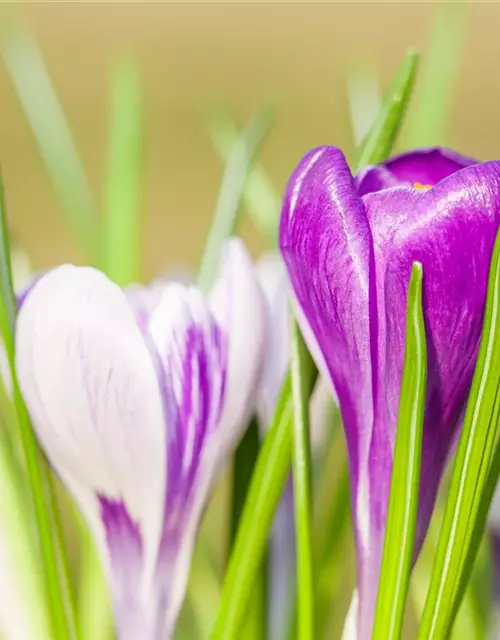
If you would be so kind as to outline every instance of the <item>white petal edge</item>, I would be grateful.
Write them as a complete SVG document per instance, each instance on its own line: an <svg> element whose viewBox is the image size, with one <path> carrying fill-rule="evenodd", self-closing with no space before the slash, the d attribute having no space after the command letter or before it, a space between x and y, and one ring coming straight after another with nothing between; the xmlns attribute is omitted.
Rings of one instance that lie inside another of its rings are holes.
<svg viewBox="0 0 500 640"><path fill-rule="evenodd" d="M347 616L345 621L344 628L342 636L342 640L358 640L357 626L357 622L359 602L359 596L358 591L359 590L355 589L352 597Z"/></svg>
<svg viewBox="0 0 500 640"><path fill-rule="evenodd" d="M221 456L225 456L239 440L248 420L255 409L256 393L263 365L267 340L266 305L263 293L257 279L255 268L249 255L242 242L236 238L231 238L226 242L218 278L210 295L210 305L214 316L227 333L229 338L229 347L225 398L220 427L217 431L217 443L213 442L220 450Z"/></svg>
<svg viewBox="0 0 500 640"><path fill-rule="evenodd" d="M19 313L16 335L16 367L21 389L31 415L36 433L52 465L65 481L88 520L103 555L107 555L103 528L96 494L101 493L108 498L122 501L132 519L140 525L143 541L146 567L141 588L150 589L162 523L166 465L164 426L160 395L152 359L122 291L101 273L92 268L63 265L44 275L34 286Z"/></svg>
<svg viewBox="0 0 500 640"><path fill-rule="evenodd" d="M290 358L291 322L288 299L288 283L284 264L278 252L269 252L262 255L256 265L257 276L266 301L267 338L267 346L257 396L257 409L260 427L264 432L268 428L273 418L280 391L289 365Z"/></svg>

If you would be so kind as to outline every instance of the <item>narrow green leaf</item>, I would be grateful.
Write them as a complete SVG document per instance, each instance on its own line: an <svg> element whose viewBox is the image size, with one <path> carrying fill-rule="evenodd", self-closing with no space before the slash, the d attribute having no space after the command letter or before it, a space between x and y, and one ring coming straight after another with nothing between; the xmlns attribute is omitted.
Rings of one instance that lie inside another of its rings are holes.
<svg viewBox="0 0 500 640"><path fill-rule="evenodd" d="M30 33L20 25L10 23L3 27L0 40L4 62L25 115L34 136L54 189L72 230L86 255L96 259L98 254L99 232L98 220L88 180L62 108L36 43Z"/></svg>
<svg viewBox="0 0 500 640"><path fill-rule="evenodd" d="M312 536L312 519L311 458L309 424L309 383L304 378L310 368L307 364L309 357L299 329L294 319L292 330L291 366L290 364L293 408L293 479L295 507L295 521L297 545L297 592L298 606L297 610L298 624L297 640L315 640L315 613L314 570Z"/></svg>
<svg viewBox="0 0 500 640"><path fill-rule="evenodd" d="M500 443L497 423L496 443L494 453L487 474L484 486L480 493L476 493L476 498L473 512L477 515L471 524L472 528L470 535L470 541L462 557L463 569L456 585L452 616L454 618L461 605L463 599L469 585L470 587L469 579L481 546L484 541L484 536L486 528L488 514L495 492L497 488L500 475ZM478 587L485 586L479 584Z"/></svg>
<svg viewBox="0 0 500 640"><path fill-rule="evenodd" d="M421 618L424 607L432 572L432 567L438 542L444 509L438 502L427 533L425 542L412 573L411 584L411 598L417 621ZM486 627L480 612L476 594L472 589L467 589L456 618L450 638L454 640L484 640L486 632ZM483 586L487 588L488 582L487 577ZM485 602L486 607L491 600L487 598Z"/></svg>
<svg viewBox="0 0 500 640"><path fill-rule="evenodd" d="M291 381L288 375L283 387L274 420L263 442L252 479L233 550L224 580L220 607L217 620L211 636L212 640L231 640L238 637L239 628L245 614L254 579L260 564L276 507L281 496L288 473L292 449L291 435L293 412L291 397Z"/></svg>
<svg viewBox="0 0 500 640"><path fill-rule="evenodd" d="M408 127L405 127L406 134L403 138L405 148L440 145L444 144L445 125L449 117L453 99L453 93L459 74L461 58L461 51L466 22L467 3L463 1L443 0L436 5L436 17L433 25L429 44L422 62L420 80L415 92L415 105L408 115Z"/></svg>
<svg viewBox="0 0 500 640"><path fill-rule="evenodd" d="M408 104L415 81L419 57L416 51L410 50L407 54L384 98L380 112L366 140L363 144L360 152L358 166L362 167L368 164L374 164L380 162L389 155L401 125L404 113Z"/></svg>
<svg viewBox="0 0 500 640"><path fill-rule="evenodd" d="M103 269L111 279L121 286L125 286L137 280L139 275L140 235L141 152L142 132L142 103L139 74L136 59L125 57L118 60L112 69L109 126L108 161L108 173L106 183L102 243L103 256L102 261Z"/></svg>
<svg viewBox="0 0 500 640"><path fill-rule="evenodd" d="M40 454L35 436L31 426L29 416L18 385L15 367L15 321L17 304L13 288L10 258L9 238L7 230L3 188L0 179L0 329L8 360L13 386L13 401L20 433L20 439L25 459L29 488L33 505L37 529L42 555L44 581L50 609L52 626L51 638L55 640L66 640L72 636L74 627L65 610L65 593L59 578L59 561L57 545L53 537L52 520L55 515L55 508L48 498L47 489L47 470Z"/></svg>
<svg viewBox="0 0 500 640"><path fill-rule="evenodd" d="M266 171L261 165L254 163L248 174L243 193L243 201L249 215L256 227L261 233L272 248L276 245L277 237L278 218L280 207L280 199ZM227 162L234 144L238 138L238 129L234 120L227 109L221 108L211 112L209 119L209 131L214 145L222 160Z"/></svg>
<svg viewBox="0 0 500 640"><path fill-rule="evenodd" d="M233 479L231 509L230 536L229 553L233 548L250 485L251 480L260 449L260 440L258 419L254 417L250 423L245 434L237 447L233 462ZM240 639L258 640L266 637L267 621L267 595L265 561L260 568L255 579L249 609L244 624L240 630Z"/></svg>
<svg viewBox="0 0 500 640"><path fill-rule="evenodd" d="M481 512L481 497L488 484L498 436L498 421L500 413L500 370L498 366L500 353L500 234L497 234L490 270L483 330L479 352L459 443L456 454L448 497L429 589L419 632L419 638L427 640L441 640L450 634L457 608L457 596L462 581L471 568L473 558L468 555L478 523L486 515Z"/></svg>
<svg viewBox="0 0 500 640"><path fill-rule="evenodd" d="M235 227L243 193L248 174L254 157L269 130L273 120L273 112L268 109L263 109L251 118L244 130L234 143L227 161L211 226L207 238L199 270L198 282L200 287L205 290L209 288L213 281L220 258L221 250L224 241L232 234Z"/></svg>
<svg viewBox="0 0 500 640"><path fill-rule="evenodd" d="M291 396L291 378L289 373L282 388L272 425L264 441L256 466L223 586L219 612L212 636L212 640L231 640L237 636L239 625L244 617L253 583L261 561L267 537L278 501L282 493L290 462L291 450L291 434L293 414L293 404ZM394 98L397 108L385 109L386 123L377 118L377 132L384 144L379 146L375 137L370 134L369 138L373 156L366 152L362 156L363 161L369 163L384 159L376 155L382 146L389 154L391 149L388 140L392 141L399 126L399 121L403 116L409 94L407 90L404 100ZM309 395L312 388L315 372L313 371ZM384 102L391 102L389 95Z"/></svg>
<svg viewBox="0 0 500 640"><path fill-rule="evenodd" d="M374 638L383 638L387 640L399 640L401 634L413 556L418 507L422 437L426 391L427 363L426 339L422 307L422 265L414 262L408 292L405 354L402 381L388 512L373 634Z"/></svg>
<svg viewBox="0 0 500 640"><path fill-rule="evenodd" d="M20 475L18 466L10 448L5 448L0 441L0 500L2 515L0 530L0 542L3 554L7 554L9 559L2 567L2 578L3 584L9 583L9 603L13 620L8 618L2 619L2 631L6 638L24 637L33 640L46 640L51 637L51 623L48 609L43 576L38 570L39 556L35 528L33 524L33 514L28 507L30 498L26 485L25 476ZM22 620L17 619L24 605L25 609Z"/></svg>

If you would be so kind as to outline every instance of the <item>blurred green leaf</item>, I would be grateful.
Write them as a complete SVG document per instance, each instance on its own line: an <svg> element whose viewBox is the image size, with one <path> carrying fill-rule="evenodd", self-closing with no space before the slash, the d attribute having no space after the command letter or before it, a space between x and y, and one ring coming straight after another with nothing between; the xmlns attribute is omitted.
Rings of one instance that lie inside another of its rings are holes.
<svg viewBox="0 0 500 640"><path fill-rule="evenodd" d="M28 413L18 385L15 366L15 326L17 303L13 287L3 186L0 178L0 331L8 361L13 391L12 393L18 427L27 470L29 492L33 503L36 525L41 551L45 590L48 601L51 618L51 637L55 640L66 640L73 636L74 624L70 617L70 610L66 610L66 594L60 581L59 566L60 559L56 541L53 537L53 520L56 516L55 505L51 504L50 495L47 491L48 483L47 469L39 451L35 435L32 429Z"/></svg>
<svg viewBox="0 0 500 640"><path fill-rule="evenodd" d="M77 604L78 616L78 634L79 640L109 640L113 638L114 628L112 610L107 582L96 546L94 538L83 519L77 513L76 518L78 523L81 558L80 574L78 584L78 600Z"/></svg>
<svg viewBox="0 0 500 640"><path fill-rule="evenodd" d="M62 108L36 43L27 29L19 24L9 23L3 26L0 38L3 60L27 120L31 128L50 179L64 213L76 238L84 251L84 255L97 259L99 243L99 224L88 180Z"/></svg>
<svg viewBox="0 0 500 640"><path fill-rule="evenodd" d="M422 307L422 265L414 262L408 292L405 352L396 437L389 503L373 633L374 637L389 640L398 640L401 636L406 600L412 565L418 509L423 425L426 394L427 360L426 338Z"/></svg>
<svg viewBox="0 0 500 640"><path fill-rule="evenodd" d="M387 158L391 151L403 120L404 113L407 107L415 82L419 56L416 51L409 50L397 73L384 97L381 109L373 125L367 138L364 142L360 151L358 163L359 168L369 164L376 164Z"/></svg>
<svg viewBox="0 0 500 640"><path fill-rule="evenodd" d="M436 5L436 15L431 34L430 41L423 59L419 82L416 88L414 107L410 110L403 137L404 147L409 148L426 146L443 145L445 125L450 116L453 98L453 92L460 69L461 52L466 22L467 3L463 0L443 0Z"/></svg>
<svg viewBox="0 0 500 640"><path fill-rule="evenodd" d="M270 247L275 247L277 240L278 217L280 208L280 199L265 169L256 162L251 168L248 174L243 193L243 201L250 217L268 243ZM222 107L211 112L208 122L212 141L222 160L228 161L232 148L238 137L238 128L229 111Z"/></svg>
<svg viewBox="0 0 500 640"><path fill-rule="evenodd" d="M381 105L381 100L380 89L377 72L373 65L368 60L358 62L350 68L347 77L347 93L350 119L355 147L358 149L369 133L380 111Z"/></svg>
<svg viewBox="0 0 500 640"><path fill-rule="evenodd" d="M293 411L293 457L293 483L294 491L297 564L297 640L315 640L315 596L312 533L312 487L311 454L309 424L309 406L311 367L310 358L296 322L293 320L290 364Z"/></svg>
<svg viewBox="0 0 500 640"><path fill-rule="evenodd" d="M420 627L419 638L430 640L447 638L451 631L458 606L457 595L463 593L463 586L468 579L479 541L477 525L485 522L487 510L484 505L486 488L498 479L500 467L496 462L495 450L499 432L500 398L500 370L497 365L500 360L500 232L496 240L491 263L482 338L458 448L456 454L448 497L429 589Z"/></svg>
<svg viewBox="0 0 500 640"><path fill-rule="evenodd" d="M233 232L236 222L246 181L255 155L268 132L274 119L274 112L267 108L262 110L252 117L243 131L233 144L226 164L216 207L200 264L198 282L201 288L207 290L212 283L220 260L221 250L225 241Z"/></svg>
<svg viewBox="0 0 500 640"><path fill-rule="evenodd" d="M104 214L102 235L103 269L109 277L122 287L139 279L140 235L140 192L142 172L141 154L142 130L142 102L139 72L135 58L121 57L112 68L109 124L108 163L108 173L106 182Z"/></svg>

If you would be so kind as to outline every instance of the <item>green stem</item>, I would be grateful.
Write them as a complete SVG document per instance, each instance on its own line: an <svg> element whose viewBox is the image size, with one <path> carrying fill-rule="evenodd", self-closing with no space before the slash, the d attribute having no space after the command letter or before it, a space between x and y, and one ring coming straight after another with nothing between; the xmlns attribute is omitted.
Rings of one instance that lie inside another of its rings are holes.
<svg viewBox="0 0 500 640"><path fill-rule="evenodd" d="M420 482L420 467L422 448L422 438L426 393L427 369L427 357L426 338L422 307L422 265L414 262L409 286L406 331L406 343L399 409L386 529L373 633L373 637L394 640L400 639L412 565L417 518Z"/></svg>
<svg viewBox="0 0 500 640"><path fill-rule="evenodd" d="M19 427L21 443L25 459L28 478L28 484L33 502L35 516L42 555L42 562L47 596L51 613L53 636L53 640L67 640L72 637L73 625L68 618L65 608L65 598L59 575L59 560L56 542L53 537L53 507L47 494L47 468L40 454L34 432L18 384L15 367L15 332L16 300L13 288L5 210L3 187L0 180L0 285L1 289L0 312L0 326L9 364L13 385L13 401Z"/></svg>
<svg viewBox="0 0 500 640"><path fill-rule="evenodd" d="M313 640L315 626L314 567L312 547L312 501L311 478L311 459L308 405L309 395L304 380L304 365L307 352L297 325L293 319L292 334L291 369L292 399L294 408L293 431L293 469L295 512L297 539L297 590L298 606L297 610L298 640Z"/></svg>

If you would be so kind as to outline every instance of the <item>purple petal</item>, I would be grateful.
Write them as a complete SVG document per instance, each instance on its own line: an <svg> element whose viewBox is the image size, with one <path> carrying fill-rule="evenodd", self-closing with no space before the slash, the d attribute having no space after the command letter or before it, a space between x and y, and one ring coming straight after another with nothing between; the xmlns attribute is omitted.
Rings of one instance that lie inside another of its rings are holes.
<svg viewBox="0 0 500 640"><path fill-rule="evenodd" d="M404 350L406 295L413 260L422 261L424 272L424 311L428 343L428 391L424 430L421 488L417 548L425 535L442 471L456 435L471 381L481 330L491 252L500 220L500 162L472 166L455 173L427 191L401 187L369 194L362 199L353 195L352 179L338 150L323 149L316 164L307 156L291 180L281 220L282 249L306 330L312 331L322 353L319 364L325 363L339 397L348 443L359 568L359 620L361 637L369 636L376 595L386 516ZM365 269L370 286L361 288L357 275ZM366 227L364 235L369 248L358 249L363 220Z"/></svg>
<svg viewBox="0 0 500 640"><path fill-rule="evenodd" d="M296 300L297 314L305 340L321 372L332 382L343 413L352 468L358 468L358 460L367 457L373 419L371 333L376 340L377 318L375 313L370 314L369 290L372 285L369 275L373 264L373 249L371 235L362 202L356 191L356 186L342 153L337 149L325 147L313 151L306 155L292 176L285 196L280 223L280 245ZM353 477L353 494L357 492L357 477Z"/></svg>
<svg viewBox="0 0 500 640"><path fill-rule="evenodd" d="M396 156L381 164L369 166L363 169L356 177L359 193L362 195L395 186L413 186L418 185L422 187L435 186L438 182L463 168L477 163L477 161L447 149L439 148L413 150Z"/></svg>
<svg viewBox="0 0 500 640"><path fill-rule="evenodd" d="M93 269L63 266L48 273L35 284L20 310L16 334L16 366L20 384L38 437L51 464L61 477L82 510L95 536L110 578L118 629L126 628L126 622L118 618L122 612L149 622L139 636L149 640L148 629L154 625L155 609L153 574L160 539L165 480L165 439L163 411L153 362L123 293L103 275ZM103 504L121 504L130 526L120 528L119 544L109 542L118 540L115 529L109 529ZM141 557L137 556L136 539L139 534L141 539ZM124 582L120 579L124 572L135 576Z"/></svg>

